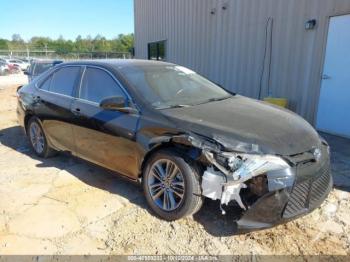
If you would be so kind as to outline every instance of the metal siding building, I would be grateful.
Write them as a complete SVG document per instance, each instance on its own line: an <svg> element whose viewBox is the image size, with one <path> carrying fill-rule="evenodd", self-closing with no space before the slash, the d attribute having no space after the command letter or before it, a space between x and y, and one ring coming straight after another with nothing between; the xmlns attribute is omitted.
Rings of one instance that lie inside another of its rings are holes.
<svg viewBox="0 0 350 262"><path fill-rule="evenodd" d="M270 95L277 97L286 97L289 101L289 108L303 116L311 123L315 124L327 40L328 28L330 17L350 13L350 0L134 0L135 18L135 57L144 59L148 58L148 43L162 40L166 40L166 60L188 67L229 89L243 95L258 99L260 86L262 91L262 97ZM316 18L317 24L315 30L305 30L306 21ZM269 17L274 22L267 25Z"/></svg>

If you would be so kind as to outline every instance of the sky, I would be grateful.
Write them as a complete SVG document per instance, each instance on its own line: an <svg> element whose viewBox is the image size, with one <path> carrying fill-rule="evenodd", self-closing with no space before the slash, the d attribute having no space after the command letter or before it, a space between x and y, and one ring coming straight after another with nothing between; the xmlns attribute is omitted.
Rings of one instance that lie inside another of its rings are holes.
<svg viewBox="0 0 350 262"><path fill-rule="evenodd" d="M13 34L19 34L24 40L28 40L34 36L41 36L56 39L62 35L64 39L74 39L79 35L85 37L88 35L94 37L99 34L109 39L116 37L120 34L134 33L134 23L133 0L0 0L0 38L11 39Z"/></svg>

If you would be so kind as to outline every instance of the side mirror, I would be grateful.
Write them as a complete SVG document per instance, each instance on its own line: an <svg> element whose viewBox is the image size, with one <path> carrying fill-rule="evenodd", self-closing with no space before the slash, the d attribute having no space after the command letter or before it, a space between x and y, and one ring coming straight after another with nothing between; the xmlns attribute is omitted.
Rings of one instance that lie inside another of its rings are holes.
<svg viewBox="0 0 350 262"><path fill-rule="evenodd" d="M139 112L135 109L131 107L125 106L128 104L127 100L123 97L110 97L103 99L100 103L100 107L106 110L112 111L116 111L133 114L137 113Z"/></svg>

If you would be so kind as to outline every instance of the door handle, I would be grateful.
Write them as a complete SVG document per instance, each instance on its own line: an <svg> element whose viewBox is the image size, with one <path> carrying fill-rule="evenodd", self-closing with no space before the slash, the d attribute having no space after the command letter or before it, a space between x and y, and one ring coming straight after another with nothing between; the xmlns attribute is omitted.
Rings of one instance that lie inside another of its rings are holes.
<svg viewBox="0 0 350 262"><path fill-rule="evenodd" d="M80 108L76 108L72 110L73 114L78 115L80 115L80 110L81 112Z"/></svg>
<svg viewBox="0 0 350 262"><path fill-rule="evenodd" d="M331 79L331 76L327 75L328 74L323 74L322 76L322 80L327 80Z"/></svg>

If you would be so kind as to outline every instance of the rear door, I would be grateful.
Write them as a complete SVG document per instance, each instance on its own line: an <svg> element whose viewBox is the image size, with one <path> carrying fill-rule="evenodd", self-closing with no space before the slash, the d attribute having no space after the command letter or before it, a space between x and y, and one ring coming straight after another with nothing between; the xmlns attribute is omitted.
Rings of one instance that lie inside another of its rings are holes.
<svg viewBox="0 0 350 262"><path fill-rule="evenodd" d="M81 68L80 66L67 66L57 70L43 81L39 85L37 91L34 96L35 101L36 101L34 109L37 116L42 120L42 124L46 135L50 143L56 148L61 150L75 152L75 145L73 136L72 121L74 120L74 116L70 109L74 99L73 94L75 89L80 80Z"/></svg>
<svg viewBox="0 0 350 262"><path fill-rule="evenodd" d="M118 172L126 176L133 178L137 178L140 159L141 151L138 145L135 141L135 134L139 117L139 114L131 114L114 111L105 110L99 107L100 102L107 97L121 96L127 99L128 95L111 73L101 68L93 67L87 67L84 71L79 94L77 94L78 98L72 103L72 111L75 115L75 123L73 131L75 136L78 156L97 164Z"/></svg>

